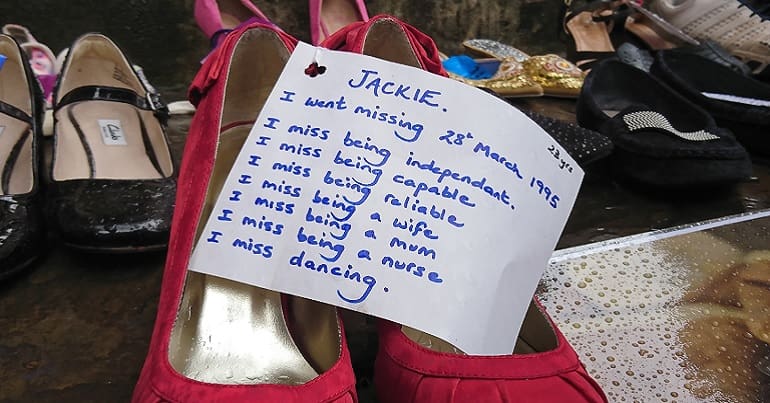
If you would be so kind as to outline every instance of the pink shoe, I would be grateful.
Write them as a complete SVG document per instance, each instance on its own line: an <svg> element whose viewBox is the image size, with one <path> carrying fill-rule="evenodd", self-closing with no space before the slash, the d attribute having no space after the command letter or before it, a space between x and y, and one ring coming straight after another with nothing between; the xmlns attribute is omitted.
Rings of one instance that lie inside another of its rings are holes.
<svg viewBox="0 0 770 403"><path fill-rule="evenodd" d="M199 27L203 32L211 41L211 47L214 48L221 42L225 34L246 22L258 22L268 24L272 24L266 15L254 4L249 0L196 0L194 7L194 17Z"/></svg>
<svg viewBox="0 0 770 403"><path fill-rule="evenodd" d="M15 24L5 24L2 29L2 33L6 34L14 38L27 55L30 66L35 76L38 80L43 90L44 98L46 102L46 107L50 108L51 104L51 96L56 82L58 71L56 64L56 58L49 47L37 41L27 28L23 26Z"/></svg>
<svg viewBox="0 0 770 403"><path fill-rule="evenodd" d="M355 22L367 22L369 18L364 1L360 0L309 0L310 26L312 44L317 46L327 37L348 25Z"/></svg>

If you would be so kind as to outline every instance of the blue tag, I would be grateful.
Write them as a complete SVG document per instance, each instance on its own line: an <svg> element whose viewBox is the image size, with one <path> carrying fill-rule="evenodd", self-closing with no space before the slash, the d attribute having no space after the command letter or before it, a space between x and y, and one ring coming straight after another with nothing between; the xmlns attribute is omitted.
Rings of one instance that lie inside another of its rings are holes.
<svg viewBox="0 0 770 403"><path fill-rule="evenodd" d="M0 54L0 68L1 70L7 58L5 55Z"/></svg>

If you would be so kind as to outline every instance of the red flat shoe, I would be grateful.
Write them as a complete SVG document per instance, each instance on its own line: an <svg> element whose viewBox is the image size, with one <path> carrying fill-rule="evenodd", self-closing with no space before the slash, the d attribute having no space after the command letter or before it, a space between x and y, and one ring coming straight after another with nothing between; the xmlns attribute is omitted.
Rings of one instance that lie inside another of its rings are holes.
<svg viewBox="0 0 770 403"><path fill-rule="evenodd" d="M294 38L268 24L254 23L240 28L229 34L205 62L192 83L189 95L191 102L198 106L190 128L181 169L169 248L155 326L149 352L133 395L132 402L320 402L357 403L354 374L342 324L334 307L187 270L193 245L208 217L227 176L257 116L297 42Z"/></svg>
<svg viewBox="0 0 770 403"><path fill-rule="evenodd" d="M445 341L416 330L383 320L379 324L379 350L375 365L374 381L380 403L465 402L486 402L595 403L608 401L600 387L587 373L576 353L537 301L533 299L524 321L518 342L512 354L499 356L468 356ZM376 16L366 23L354 24L331 36L322 44L327 48L360 53L390 61L420 68L439 75L446 75L441 65L437 48L432 39L418 30L390 16Z"/></svg>

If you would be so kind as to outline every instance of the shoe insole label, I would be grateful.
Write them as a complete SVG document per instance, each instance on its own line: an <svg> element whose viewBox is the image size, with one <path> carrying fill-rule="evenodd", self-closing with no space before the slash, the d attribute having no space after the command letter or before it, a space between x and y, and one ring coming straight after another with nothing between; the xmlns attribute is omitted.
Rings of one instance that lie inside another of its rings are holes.
<svg viewBox="0 0 770 403"><path fill-rule="evenodd" d="M190 261L192 270L320 301L392 320L440 337L471 354L510 354L533 294L574 203L584 173L572 158L532 120L504 101L469 86L418 69L355 54L331 51L300 44L292 55L260 113L224 185Z"/></svg>
<svg viewBox="0 0 770 403"><path fill-rule="evenodd" d="M727 94L713 93L703 92L702 94L707 97L713 99L730 102L743 104L748 105L757 106L770 107L770 100L759 99L743 97Z"/></svg>
<svg viewBox="0 0 770 403"><path fill-rule="evenodd" d="M125 136L121 124L120 120L106 119L99 119L98 124L100 128L103 143L106 145L115 146L123 146L127 145Z"/></svg>

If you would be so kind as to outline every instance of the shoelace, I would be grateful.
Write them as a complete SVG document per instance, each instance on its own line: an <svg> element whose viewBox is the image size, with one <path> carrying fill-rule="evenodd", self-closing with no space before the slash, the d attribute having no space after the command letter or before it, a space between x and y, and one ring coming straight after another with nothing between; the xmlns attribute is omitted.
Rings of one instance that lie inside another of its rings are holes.
<svg viewBox="0 0 770 403"><path fill-rule="evenodd" d="M770 20L770 2L751 0L738 0L739 2L738 8L745 7L752 11L751 16L758 16L763 22Z"/></svg>

